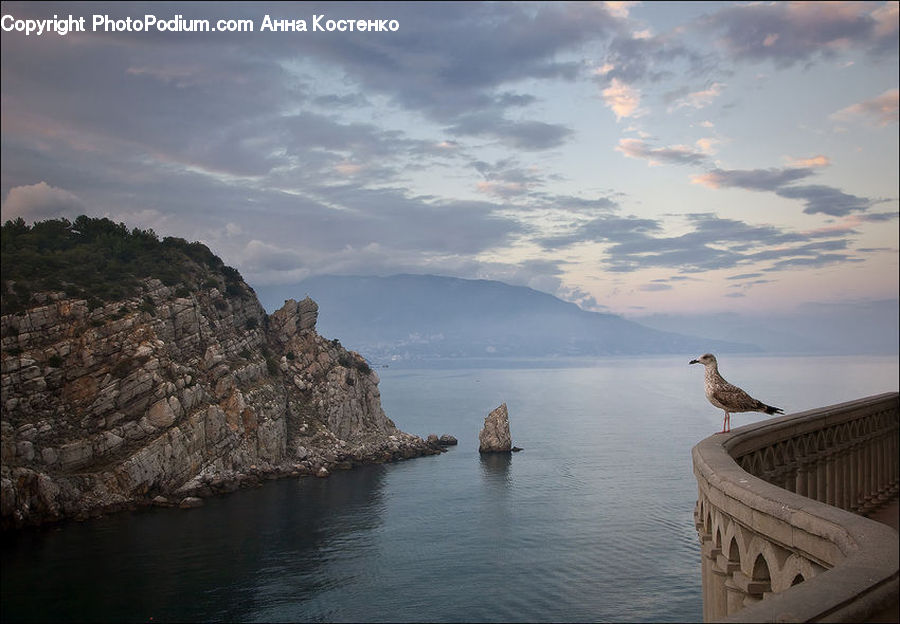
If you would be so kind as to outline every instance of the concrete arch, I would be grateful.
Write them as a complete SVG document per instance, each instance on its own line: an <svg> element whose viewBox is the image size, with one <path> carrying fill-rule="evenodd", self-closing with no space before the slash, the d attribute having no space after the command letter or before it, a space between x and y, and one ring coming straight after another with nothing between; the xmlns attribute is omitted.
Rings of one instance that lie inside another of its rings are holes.
<svg viewBox="0 0 900 624"><path fill-rule="evenodd" d="M787 440L785 441L776 443L774 446L775 451L776 463L779 466L783 466L791 463L791 459L794 455L793 450L794 445L792 440Z"/></svg>
<svg viewBox="0 0 900 624"><path fill-rule="evenodd" d="M741 556L739 543L735 536L732 536L729 542L729 546L727 552L727 557L729 562L736 564L740 566L742 560Z"/></svg>
<svg viewBox="0 0 900 624"><path fill-rule="evenodd" d="M810 579L821 573L824 569L796 553L792 553L786 560L779 573L772 576L771 584L773 592L780 592L785 590L798 583L796 582L798 577L802 578L802 582Z"/></svg>
<svg viewBox="0 0 900 624"><path fill-rule="evenodd" d="M762 582L767 582L771 585L771 575L769 566L765 558L761 553L755 559L750 577L753 581Z"/></svg>
<svg viewBox="0 0 900 624"><path fill-rule="evenodd" d="M751 472L751 474L761 474L765 468L765 464L764 459L762 453L758 452L752 455L751 460L751 465L754 472Z"/></svg>
<svg viewBox="0 0 900 624"><path fill-rule="evenodd" d="M731 518L720 510L712 508L712 527L711 531L715 536L714 546L724 553L730 537L729 531L733 522Z"/></svg>
<svg viewBox="0 0 900 624"><path fill-rule="evenodd" d="M806 434L802 438L802 448L804 456L809 456L813 454L817 451L817 441L815 435Z"/></svg>
<svg viewBox="0 0 900 624"><path fill-rule="evenodd" d="M836 427L836 435L835 440L840 444L846 443L850 438L849 429L848 425L844 424Z"/></svg>
<svg viewBox="0 0 900 624"><path fill-rule="evenodd" d="M770 446L765 449L764 448L762 462L764 470L768 471L773 470L776 466L775 453L774 448Z"/></svg>
<svg viewBox="0 0 900 624"><path fill-rule="evenodd" d="M791 553L768 540L765 536L755 535L748 546L745 558L746 567L741 569L748 577L760 580L755 578L757 572L756 568L761 557L765 562L769 580L778 577Z"/></svg>
<svg viewBox="0 0 900 624"><path fill-rule="evenodd" d="M723 544L728 548L723 548L722 552L727 556L730 562L740 564L743 570L743 563L747 558L748 548L754 536L752 532L747 530L738 523L730 521L726 531L723 535Z"/></svg>

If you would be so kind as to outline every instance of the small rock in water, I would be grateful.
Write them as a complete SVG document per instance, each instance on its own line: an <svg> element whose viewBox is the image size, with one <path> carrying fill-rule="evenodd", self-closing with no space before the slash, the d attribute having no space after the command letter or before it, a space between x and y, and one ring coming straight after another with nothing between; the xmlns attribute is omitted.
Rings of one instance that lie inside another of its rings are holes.
<svg viewBox="0 0 900 624"><path fill-rule="evenodd" d="M185 497L180 501L179 507L184 509L191 508L195 508L199 507L203 505L203 499L196 497Z"/></svg>
<svg viewBox="0 0 900 624"><path fill-rule="evenodd" d="M492 411L489 414L485 419L483 428L479 434L479 453L505 452L510 452L512 447L507 406L504 402Z"/></svg>
<svg viewBox="0 0 900 624"><path fill-rule="evenodd" d="M320 467L316 473L316 476L320 478L325 478L329 476L329 471L323 466L324 467Z"/></svg>
<svg viewBox="0 0 900 624"><path fill-rule="evenodd" d="M454 436L447 434L442 434L439 439L439 444L442 446L453 446L458 444L458 440Z"/></svg>

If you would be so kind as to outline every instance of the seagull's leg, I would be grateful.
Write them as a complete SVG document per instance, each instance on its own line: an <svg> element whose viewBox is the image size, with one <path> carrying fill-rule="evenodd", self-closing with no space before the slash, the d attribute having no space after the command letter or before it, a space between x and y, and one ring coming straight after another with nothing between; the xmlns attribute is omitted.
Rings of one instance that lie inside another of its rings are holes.
<svg viewBox="0 0 900 624"><path fill-rule="evenodd" d="M730 413L726 412L727 430L727 432L730 432Z"/></svg>
<svg viewBox="0 0 900 624"><path fill-rule="evenodd" d="M726 423L728 418L728 414L726 411L723 420L723 427L721 433L725 433L726 431L725 426L726 428Z"/></svg>

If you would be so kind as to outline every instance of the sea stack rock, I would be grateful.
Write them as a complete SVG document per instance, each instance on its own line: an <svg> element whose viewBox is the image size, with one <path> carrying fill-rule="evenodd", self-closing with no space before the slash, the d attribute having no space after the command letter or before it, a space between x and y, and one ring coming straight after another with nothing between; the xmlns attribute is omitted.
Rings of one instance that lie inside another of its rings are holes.
<svg viewBox="0 0 900 624"><path fill-rule="evenodd" d="M486 453L509 452L512 450L507 405L504 403L489 413L485 419L483 428L479 434L479 453Z"/></svg>

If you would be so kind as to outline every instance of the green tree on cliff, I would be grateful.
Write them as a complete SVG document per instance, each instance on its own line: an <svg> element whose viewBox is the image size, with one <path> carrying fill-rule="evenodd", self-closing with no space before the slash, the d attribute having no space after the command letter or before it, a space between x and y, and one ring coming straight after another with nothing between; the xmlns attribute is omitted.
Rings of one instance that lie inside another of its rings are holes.
<svg viewBox="0 0 900 624"><path fill-rule="evenodd" d="M229 296L240 296L244 294L243 280L236 270L227 266L203 244L174 237L160 239L152 229L129 228L123 223L116 223L107 218L91 218L83 215L70 222L67 218L36 222L29 227L22 218L6 221L0 234L0 278L2 282L2 314L18 312L30 306L35 292L64 291L69 297L86 299L93 306L138 295L142 279L157 278L169 287L196 288L200 283L217 285Z"/></svg>

